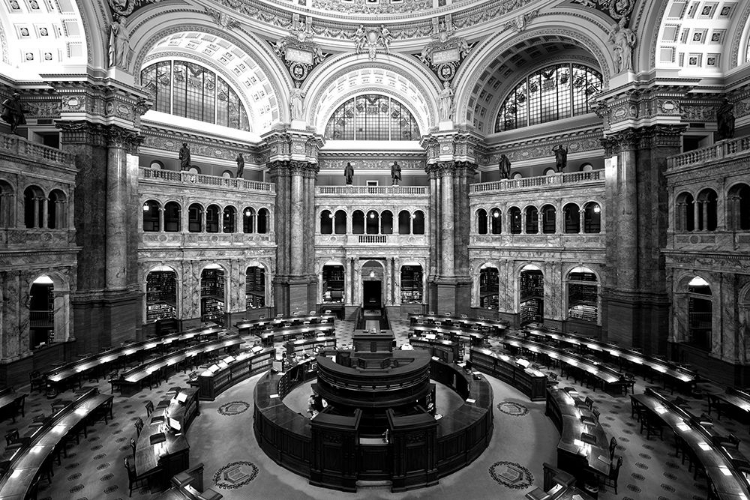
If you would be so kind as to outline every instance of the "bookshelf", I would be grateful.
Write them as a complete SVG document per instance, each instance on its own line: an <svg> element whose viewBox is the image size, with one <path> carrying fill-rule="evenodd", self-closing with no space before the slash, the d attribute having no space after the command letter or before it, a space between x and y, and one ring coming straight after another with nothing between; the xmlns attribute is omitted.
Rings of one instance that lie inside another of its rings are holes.
<svg viewBox="0 0 750 500"><path fill-rule="evenodd" d="M499 309L499 274L497 269L490 268L480 270L480 307L483 308L496 310Z"/></svg>
<svg viewBox="0 0 750 500"><path fill-rule="evenodd" d="M153 271L147 275L146 292L147 312L146 323L152 323L162 319L176 318L176 276L174 272L170 271Z"/></svg>
<svg viewBox="0 0 750 500"><path fill-rule="evenodd" d="M246 308L247 310L265 307L265 270L260 267L249 267L246 273Z"/></svg>
<svg viewBox="0 0 750 500"><path fill-rule="evenodd" d="M212 322L223 325L224 321L224 301L225 289L224 274L222 270L218 269L205 269L202 274L201 281L201 322Z"/></svg>
<svg viewBox="0 0 750 500"><path fill-rule="evenodd" d="M423 299L423 276L421 266L403 266L401 270L401 300L402 304L415 303L422 303Z"/></svg>
<svg viewBox="0 0 750 500"><path fill-rule="evenodd" d="M572 270L569 276L568 291L568 317L574 319L596 323L598 320L598 292L597 279L596 275L581 268Z"/></svg>
<svg viewBox="0 0 750 500"><path fill-rule="evenodd" d="M344 284L345 276L343 266L324 266L323 271L323 302L334 303L339 303L344 301L344 292L345 288Z"/></svg>

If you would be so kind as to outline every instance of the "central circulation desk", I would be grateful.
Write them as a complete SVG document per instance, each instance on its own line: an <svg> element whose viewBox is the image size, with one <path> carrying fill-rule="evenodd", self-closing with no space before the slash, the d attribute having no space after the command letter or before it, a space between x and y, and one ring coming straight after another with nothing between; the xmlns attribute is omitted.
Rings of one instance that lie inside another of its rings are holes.
<svg viewBox="0 0 750 500"><path fill-rule="evenodd" d="M472 348L470 352L470 359L473 368L493 376L517 388L533 401L546 399L547 377L539 371L528 367L530 363L524 359L519 359L503 354L497 354L488 349Z"/></svg>
<svg viewBox="0 0 750 500"><path fill-rule="evenodd" d="M271 368L275 355L275 348L257 348L241 351L236 357L231 355L225 356L198 376L199 399L212 401L226 389L256 374Z"/></svg>
<svg viewBox="0 0 750 500"><path fill-rule="evenodd" d="M631 395L631 399L642 405L650 412L671 427L677 437L681 438L685 444L705 467L706 474L715 487L719 500L731 500L750 499L750 486L746 477L735 465L735 460L746 465L747 461L744 457L738 457L736 453L732 456L729 451L715 441L718 436L713 432L704 426L687 411L668 400L666 396L660 393L658 388L649 387L644 394Z"/></svg>
<svg viewBox="0 0 750 500"><path fill-rule="evenodd" d="M485 450L493 434L493 398L490 383L480 374L472 376L456 365L431 358L429 368L432 378L452 388L465 401L457 409L437 420L428 413L400 416L387 409L390 438L386 444L379 436L362 436L357 429L362 410L356 409L353 414L338 415L333 402L312 420L286 406L282 400L293 387L315 374L301 364L284 373L270 371L258 381L254 395L254 431L259 444L268 456L280 465L309 479L312 484L345 491L356 491L357 480L390 480L394 491L416 488L435 483L439 479L467 465ZM330 356L344 353L353 356L352 352L327 350L324 355L316 358L318 367L332 363Z"/></svg>

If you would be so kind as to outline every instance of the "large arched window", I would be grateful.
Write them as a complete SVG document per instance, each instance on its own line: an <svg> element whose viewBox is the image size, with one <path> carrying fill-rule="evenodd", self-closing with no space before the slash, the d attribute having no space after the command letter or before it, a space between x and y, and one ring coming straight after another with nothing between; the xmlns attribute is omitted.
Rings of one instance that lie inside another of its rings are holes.
<svg viewBox="0 0 750 500"><path fill-rule="evenodd" d="M589 101L590 96L602 88L602 77L599 72L589 67L577 64L565 63L546 67L533 73L520 82L505 100L496 119L495 132L515 129L584 114L590 112Z"/></svg>
<svg viewBox="0 0 750 500"><path fill-rule="evenodd" d="M399 102L387 96L375 94L366 94L352 98L340 106L333 114L329 120L325 131L325 139L346 140L416 140L420 137L419 129L416 120L406 107Z"/></svg>
<svg viewBox="0 0 750 500"><path fill-rule="evenodd" d="M477 212L477 230L478 234L488 234L488 218L486 210L480 208Z"/></svg>
<svg viewBox="0 0 750 500"><path fill-rule="evenodd" d="M333 234L333 216L330 210L325 210L321 212L320 219L320 234Z"/></svg>
<svg viewBox="0 0 750 500"><path fill-rule="evenodd" d="M347 214L343 210L339 210L335 213L335 217L334 226L335 234L346 234L347 218Z"/></svg>
<svg viewBox="0 0 750 500"><path fill-rule="evenodd" d="M424 226L424 213L420 210L416 210L412 216L412 231L414 235L424 234L425 231Z"/></svg>
<svg viewBox="0 0 750 500"><path fill-rule="evenodd" d="M706 351L711 351L712 321L712 314L713 310L712 297L712 291L709 284L702 277L696 276L688 283L688 336L687 341L692 345Z"/></svg>
<svg viewBox="0 0 750 500"><path fill-rule="evenodd" d="M15 225L14 215L15 199L15 194L12 186L8 182L0 180L0 227L14 227Z"/></svg>
<svg viewBox="0 0 750 500"><path fill-rule="evenodd" d="M727 203L729 215L729 226L734 230L746 230L750 229L750 187L746 184L739 184L729 189Z"/></svg>
<svg viewBox="0 0 750 500"><path fill-rule="evenodd" d="M142 70L141 75L142 84L151 94L156 111L229 127L249 131L248 115L237 94L226 81L211 71L195 63L176 60L155 63Z"/></svg>
<svg viewBox="0 0 750 500"><path fill-rule="evenodd" d="M143 232L152 232L159 231L159 220L160 204L152 199L144 203L143 208Z"/></svg>
<svg viewBox="0 0 750 500"><path fill-rule="evenodd" d="M169 202L165 204L164 217L164 230L168 232L177 232L181 231L181 210L180 205L176 202Z"/></svg>
<svg viewBox="0 0 750 500"><path fill-rule="evenodd" d="M697 201L698 205L697 209L698 221L698 230L711 231L716 230L717 224L717 194L711 189L705 189L698 194Z"/></svg>
<svg viewBox="0 0 750 500"><path fill-rule="evenodd" d="M502 230L502 222L501 211L497 208L493 208L490 213L492 215L489 217L490 233L493 234L501 234Z"/></svg>

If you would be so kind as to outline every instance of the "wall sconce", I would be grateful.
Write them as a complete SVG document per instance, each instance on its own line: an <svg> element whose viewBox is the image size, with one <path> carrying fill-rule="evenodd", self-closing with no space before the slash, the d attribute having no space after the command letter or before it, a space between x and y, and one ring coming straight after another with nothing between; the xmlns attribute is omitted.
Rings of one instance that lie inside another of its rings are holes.
<svg viewBox="0 0 750 500"><path fill-rule="evenodd" d="M370 271L370 275L369 273L370 278L375 278L375 273L374 271Z"/></svg>
<svg viewBox="0 0 750 500"><path fill-rule="evenodd" d="M600 213L601 210L599 206L597 205L596 205L593 210L596 213Z"/></svg>
<svg viewBox="0 0 750 500"><path fill-rule="evenodd" d="M149 203L144 203L143 207L143 211L146 212L148 212L150 209L149 205L147 204Z"/></svg>
<svg viewBox="0 0 750 500"><path fill-rule="evenodd" d="M245 210L244 214L246 217L250 217L251 216L251 212L248 208L247 210Z"/></svg>

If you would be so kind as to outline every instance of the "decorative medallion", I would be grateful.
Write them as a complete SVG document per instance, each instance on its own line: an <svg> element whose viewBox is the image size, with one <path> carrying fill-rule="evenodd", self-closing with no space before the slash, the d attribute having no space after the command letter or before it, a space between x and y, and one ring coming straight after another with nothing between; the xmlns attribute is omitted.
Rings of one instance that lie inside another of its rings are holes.
<svg viewBox="0 0 750 500"><path fill-rule="evenodd" d="M393 37L389 29L382 24L380 28L374 27L365 28L361 24L356 31L354 37L354 41L356 45L356 53L359 54L366 51L370 60L374 60L378 50L382 48L388 55L390 52L390 43Z"/></svg>
<svg viewBox="0 0 750 500"><path fill-rule="evenodd" d="M245 412L250 408L250 404L246 402L240 401L233 401L220 406L217 410L219 414L226 416L234 416Z"/></svg>
<svg viewBox="0 0 750 500"><path fill-rule="evenodd" d="M294 14L295 21L289 35L283 37L274 43L272 45L275 52L286 64L293 79L297 82L302 82L307 76L310 70L324 60L327 54L324 55L319 45L312 40L313 34L310 29L310 25L306 25L304 21L299 20L299 14Z"/></svg>
<svg viewBox="0 0 750 500"><path fill-rule="evenodd" d="M491 476L495 481L504 486L513 489L524 489L534 484L534 475L526 468L517 463L505 461L500 461L495 463L488 469Z"/></svg>
<svg viewBox="0 0 750 500"><path fill-rule="evenodd" d="M498 409L505 414L518 417L527 415L529 411L527 407L519 403L508 401L504 401L497 405Z"/></svg>
<svg viewBox="0 0 750 500"><path fill-rule="evenodd" d="M214 483L218 488L225 489L237 489L249 483L257 477L259 470L257 466L250 462L246 461L232 462L222 467L214 474L213 479Z"/></svg>
<svg viewBox="0 0 750 500"><path fill-rule="evenodd" d="M452 26L446 26L446 23L438 23L436 18L433 31L438 33L432 35L433 41L427 44L418 57L424 64L428 65L441 81L451 81L462 61L471 52L471 47L464 38L453 35L455 31Z"/></svg>

